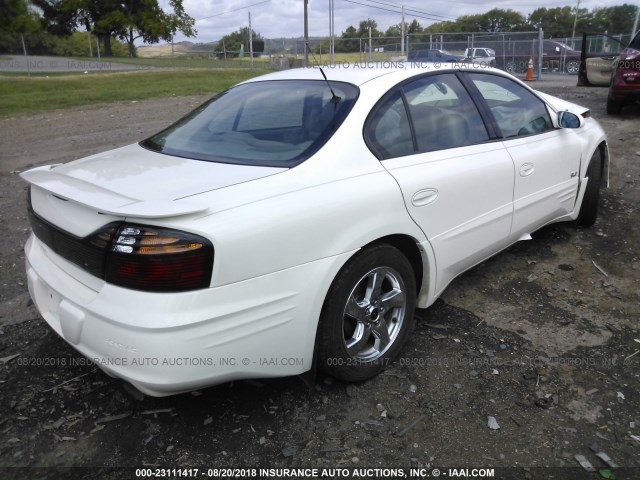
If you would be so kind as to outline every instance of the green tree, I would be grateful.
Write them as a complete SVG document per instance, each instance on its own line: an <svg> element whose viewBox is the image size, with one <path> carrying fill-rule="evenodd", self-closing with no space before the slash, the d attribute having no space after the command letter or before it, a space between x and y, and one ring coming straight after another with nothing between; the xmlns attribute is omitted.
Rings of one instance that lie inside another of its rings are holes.
<svg viewBox="0 0 640 480"><path fill-rule="evenodd" d="M511 9L493 9L483 15L486 22L486 31L493 32L513 32L526 30L526 18L521 14Z"/></svg>
<svg viewBox="0 0 640 480"><path fill-rule="evenodd" d="M545 8L544 7L538 8L531 13L528 18L528 22L533 29L537 29L542 28L546 35L554 37L563 37L570 36L572 31L574 19L573 9L567 5L563 7Z"/></svg>
<svg viewBox="0 0 640 480"><path fill-rule="evenodd" d="M423 29L421 33L494 32L505 32L543 29L546 36L555 37L569 37L572 33L576 10L574 6L547 8L542 7L535 10L525 19L521 14L512 10L494 9L482 14L477 14L460 16L456 21L446 21L435 23ZM590 13L588 9L581 8L577 12L576 33L587 31L600 32L607 31L611 34L626 33L631 31L637 6L626 4L610 7L596 7ZM399 30L398 26L392 26L387 32Z"/></svg>
<svg viewBox="0 0 640 480"><path fill-rule="evenodd" d="M41 19L43 26L50 34L58 36L65 35L70 35L76 28L80 20L79 1L61 0L62 1L44 0L30 0L32 4L38 8L42 13Z"/></svg>
<svg viewBox="0 0 640 480"><path fill-rule="evenodd" d="M55 55L66 56L74 56L87 57L94 53L94 49L89 47L89 32L84 31L82 32L74 32L70 35L53 37L54 41L54 45L52 51ZM129 54L127 45L113 38L111 44L113 56L118 57L125 57ZM95 41L94 37L91 41Z"/></svg>
<svg viewBox="0 0 640 480"><path fill-rule="evenodd" d="M194 28L195 20L186 13L183 7L183 0L170 0L169 5L174 13L166 13L160 7L157 0L32 0L42 10L46 24L52 33L70 33L82 27L98 36L103 45L103 56L113 55L111 44L112 36L125 40L129 46L129 55L135 56L135 41L140 38L146 43L153 43L162 40L169 41L175 33L180 32L189 37L195 36L196 32Z"/></svg>
<svg viewBox="0 0 640 480"><path fill-rule="evenodd" d="M405 22L405 34L415 34L422 33L423 29L419 22L415 18L411 23ZM402 23L390 26L385 32L383 36L390 37L396 37L401 36L402 30Z"/></svg>
<svg viewBox="0 0 640 480"><path fill-rule="evenodd" d="M413 19L413 20L409 25L407 31L408 34L416 34L421 33L423 32L423 28L419 22L415 19Z"/></svg>
<svg viewBox="0 0 640 480"><path fill-rule="evenodd" d="M593 12L592 19L592 27L593 31L602 32L606 31L611 34L627 33L631 31L638 6L626 4L610 7L596 7Z"/></svg>
<svg viewBox="0 0 640 480"><path fill-rule="evenodd" d="M568 6L563 7L545 8L539 8L533 11L528 18L528 23L531 29L536 29L543 28L546 37L569 37L572 35L574 22L576 13L575 8ZM578 9L578 18L576 26L576 31L578 32L591 30L592 16L587 9Z"/></svg>
<svg viewBox="0 0 640 480"><path fill-rule="evenodd" d="M44 39L33 35L33 41L30 41L32 36L28 35L41 31L42 27L41 21L38 15L30 9L27 0L0 0L0 11L3 13L0 16L0 51L6 52L10 52L15 49L20 51L22 46L16 47L22 43L30 50L33 45L40 47ZM36 51L41 50L41 48L37 48Z"/></svg>
<svg viewBox="0 0 640 480"><path fill-rule="evenodd" d="M2 11L2 16L0 16L0 32L12 34L22 34L35 32L41 30L41 24L38 15L31 11L26 0L0 0L0 11Z"/></svg>
<svg viewBox="0 0 640 480"><path fill-rule="evenodd" d="M359 22L359 27L357 33L358 38L368 38L369 34L369 28L371 28L371 37L378 37L383 34L377 29L377 22L372 19L368 19Z"/></svg>
<svg viewBox="0 0 640 480"><path fill-rule="evenodd" d="M144 43L158 43L161 39L169 42L178 30L188 37L194 37L197 33L194 28L195 20L185 13L181 0L169 0L174 14L166 14L159 6L157 0L131 0L124 3L121 11L115 12L122 27L116 35L127 42L131 58L136 56L135 40L142 38Z"/></svg>
<svg viewBox="0 0 640 480"><path fill-rule="evenodd" d="M249 27L243 27L233 32L222 37L218 44L218 49L223 48L227 55L238 56L238 55L242 48L245 52L249 52ZM263 40L262 36L256 31L252 31L252 41L258 41Z"/></svg>
<svg viewBox="0 0 640 480"><path fill-rule="evenodd" d="M427 34L436 33L449 33L458 32L462 31L457 21L443 21L441 22L434 23L428 26L423 29L423 33Z"/></svg>
<svg viewBox="0 0 640 480"><path fill-rule="evenodd" d="M355 52L359 51L360 45L359 37L358 32L354 27L350 25L341 35L341 41L336 43L336 51L343 52Z"/></svg>

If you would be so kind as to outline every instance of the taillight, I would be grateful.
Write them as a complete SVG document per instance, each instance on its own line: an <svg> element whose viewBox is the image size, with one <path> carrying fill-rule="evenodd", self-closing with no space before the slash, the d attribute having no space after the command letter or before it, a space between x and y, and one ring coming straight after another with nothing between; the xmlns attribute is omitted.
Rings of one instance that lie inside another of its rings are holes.
<svg viewBox="0 0 640 480"><path fill-rule="evenodd" d="M174 292L192 290L209 287L213 263L214 250L210 241L198 235L171 229L129 224L122 224L111 238L105 261L105 280L110 283L127 288L159 292Z"/></svg>
<svg viewBox="0 0 640 480"><path fill-rule="evenodd" d="M636 60L640 59L640 51L636 50L632 48L626 48L621 52L620 57L621 60Z"/></svg>
<svg viewBox="0 0 640 480"><path fill-rule="evenodd" d="M210 287L214 256L214 248L210 241L198 235L172 229L116 222L104 226L86 237L78 237L52 224L41 217L34 211L31 200L31 189L28 189L28 205L29 219L34 235L54 252L95 276L115 285L133 289L157 292L180 292Z"/></svg>

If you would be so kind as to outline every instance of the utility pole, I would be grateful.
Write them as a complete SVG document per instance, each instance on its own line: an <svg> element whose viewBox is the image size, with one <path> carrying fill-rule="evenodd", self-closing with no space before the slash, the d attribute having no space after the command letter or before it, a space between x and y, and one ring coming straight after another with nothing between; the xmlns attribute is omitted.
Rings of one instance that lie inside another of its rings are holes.
<svg viewBox="0 0 640 480"><path fill-rule="evenodd" d="M334 63L335 43L334 38L334 0L329 0L330 20L330 30L329 53L329 65L333 65Z"/></svg>
<svg viewBox="0 0 640 480"><path fill-rule="evenodd" d="M253 54L252 35L251 16L250 12L248 12L249 32L249 40L250 60L251 67L252 69L254 65L253 60Z"/></svg>
<svg viewBox="0 0 640 480"><path fill-rule="evenodd" d="M308 54L309 48L308 25L308 0L304 0L304 42L305 46L304 65L306 68L308 65L308 58L309 60Z"/></svg>
<svg viewBox="0 0 640 480"><path fill-rule="evenodd" d="M633 28L631 34L631 39L633 39L635 35L638 30L638 25L640 14L640 5L636 10L636 14L634 23Z"/></svg>
<svg viewBox="0 0 640 480"><path fill-rule="evenodd" d="M401 14L401 56L405 56L405 34L406 36L405 27L405 7L406 6L402 5Z"/></svg>
<svg viewBox="0 0 640 480"><path fill-rule="evenodd" d="M579 8L581 0L577 0L576 10L574 18L574 21L571 44L572 43L571 47L574 48L575 46L575 35L577 23Z"/></svg>

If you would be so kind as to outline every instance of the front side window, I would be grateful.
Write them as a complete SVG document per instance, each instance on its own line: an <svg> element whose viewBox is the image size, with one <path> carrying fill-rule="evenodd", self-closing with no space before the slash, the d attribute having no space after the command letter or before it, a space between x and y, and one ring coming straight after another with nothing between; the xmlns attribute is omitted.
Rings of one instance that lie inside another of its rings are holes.
<svg viewBox="0 0 640 480"><path fill-rule="evenodd" d="M488 105L501 131L503 139L542 133L554 129L546 105L541 100L528 90L517 83L505 77L494 75L472 73L468 75Z"/></svg>
<svg viewBox="0 0 640 480"><path fill-rule="evenodd" d="M331 82L331 87L323 80L284 80L247 83L232 88L215 97L163 131L140 143L144 148L170 155L208 161L264 166L289 167L304 161L324 144L347 116L357 98L359 91L355 85L339 82Z"/></svg>

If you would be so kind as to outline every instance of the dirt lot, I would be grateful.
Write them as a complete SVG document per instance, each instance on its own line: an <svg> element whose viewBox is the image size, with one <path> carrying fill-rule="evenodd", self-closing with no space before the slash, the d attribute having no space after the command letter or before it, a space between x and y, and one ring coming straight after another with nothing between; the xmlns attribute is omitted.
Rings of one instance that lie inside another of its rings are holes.
<svg viewBox="0 0 640 480"><path fill-rule="evenodd" d="M570 224L552 225L458 278L432 308L418 312L420 320L403 356L381 376L363 384L347 385L319 376L314 386L297 378L232 383L189 394L159 399L133 395L117 382L87 363L39 318L27 294L22 248L29 231L25 210L25 186L16 173L32 165L63 162L141 139L205 100L201 97L152 100L0 119L1 170L0 175L0 453L0 478L96 476L95 469L116 467L283 468L345 468L351 477L364 468L439 468L444 476L457 476L450 468L495 468L498 478L607 478L608 472L583 472L573 455L582 454L599 470L608 466L594 454L602 450L623 469L614 470L617 479L640 478L640 275L640 107L626 110L621 117L608 117L604 110L606 90L571 87L574 78L536 83L535 87L591 108L608 133L612 158L611 187L604 195L600 218L594 227L581 230ZM115 471L112 477L135 478L135 470ZM488 416L495 417L500 429L488 427ZM382 478L388 472L362 471ZM67 471L50 467L89 467Z"/></svg>

